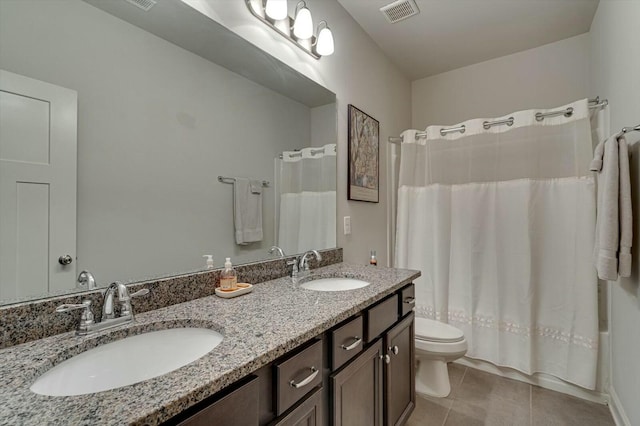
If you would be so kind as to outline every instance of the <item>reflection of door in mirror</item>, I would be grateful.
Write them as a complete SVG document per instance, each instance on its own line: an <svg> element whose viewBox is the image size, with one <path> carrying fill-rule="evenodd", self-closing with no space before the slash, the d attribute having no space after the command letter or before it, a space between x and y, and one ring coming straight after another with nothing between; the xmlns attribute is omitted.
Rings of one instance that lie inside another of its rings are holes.
<svg viewBox="0 0 640 426"><path fill-rule="evenodd" d="M76 227L77 95L75 91L5 71L0 71L0 299L20 298L73 288L75 280Z"/></svg>
<svg viewBox="0 0 640 426"><path fill-rule="evenodd" d="M278 246L288 254L302 253L308 250L336 247L336 144L328 144L318 148L310 147L297 151L286 151L281 154L281 158L276 159L276 175L277 195L280 199L275 201L278 206L277 240Z"/></svg>

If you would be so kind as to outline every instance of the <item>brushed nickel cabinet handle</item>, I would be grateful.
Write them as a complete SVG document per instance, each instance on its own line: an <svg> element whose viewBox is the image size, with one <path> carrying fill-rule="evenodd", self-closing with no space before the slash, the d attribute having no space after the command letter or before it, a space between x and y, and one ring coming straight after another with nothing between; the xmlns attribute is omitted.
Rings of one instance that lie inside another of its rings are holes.
<svg viewBox="0 0 640 426"><path fill-rule="evenodd" d="M289 381L290 386L294 387L294 388L298 389L307 385L313 381L318 374L319 372L316 368L312 366L310 369L312 373L300 382L296 384L294 380Z"/></svg>
<svg viewBox="0 0 640 426"><path fill-rule="evenodd" d="M359 336L354 336L354 342L348 346L342 345L341 346L342 349L345 350L349 351L354 349L362 343L362 338L358 337Z"/></svg>
<svg viewBox="0 0 640 426"><path fill-rule="evenodd" d="M415 297L407 297L406 299L405 297L404 303L411 304L415 304Z"/></svg>
<svg viewBox="0 0 640 426"><path fill-rule="evenodd" d="M395 346L389 347L389 350L395 355L397 355L399 353L399 349L397 345Z"/></svg>

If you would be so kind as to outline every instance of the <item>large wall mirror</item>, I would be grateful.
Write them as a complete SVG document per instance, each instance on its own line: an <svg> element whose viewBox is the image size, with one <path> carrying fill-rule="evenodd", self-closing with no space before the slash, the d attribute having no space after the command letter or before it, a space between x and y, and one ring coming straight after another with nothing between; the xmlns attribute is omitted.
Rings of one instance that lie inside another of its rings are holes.
<svg viewBox="0 0 640 426"><path fill-rule="evenodd" d="M224 28L180 0L161 0L147 12L125 0L26 0L0 2L0 226L0 304L86 289L76 282L80 271L90 270L100 288L116 280L130 282L205 269L204 255L213 255L215 265L220 267L228 256L237 264L270 258L269 249L277 244L288 254L336 246L336 120L335 95ZM262 236L237 232L255 230L256 217L261 219Z"/></svg>

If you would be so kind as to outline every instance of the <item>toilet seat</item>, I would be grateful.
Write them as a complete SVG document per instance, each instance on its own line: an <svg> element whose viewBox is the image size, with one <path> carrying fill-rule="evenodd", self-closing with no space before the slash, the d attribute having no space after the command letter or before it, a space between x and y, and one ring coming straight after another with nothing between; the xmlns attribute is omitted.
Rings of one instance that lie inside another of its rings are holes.
<svg viewBox="0 0 640 426"><path fill-rule="evenodd" d="M454 343L464 341L464 335L462 331L448 324L433 320L424 318L415 318L415 339L429 342L448 343Z"/></svg>

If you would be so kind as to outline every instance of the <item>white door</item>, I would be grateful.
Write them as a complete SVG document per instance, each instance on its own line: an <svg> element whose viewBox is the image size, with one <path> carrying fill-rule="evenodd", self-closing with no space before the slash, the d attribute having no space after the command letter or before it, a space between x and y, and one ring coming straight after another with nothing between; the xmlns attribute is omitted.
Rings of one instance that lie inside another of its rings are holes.
<svg viewBox="0 0 640 426"><path fill-rule="evenodd" d="M77 92L64 88L9 72L0 69L0 300L41 294L74 287L76 279L75 263L76 251L77 98ZM58 258L69 255L72 260L71 264L63 265Z"/></svg>

